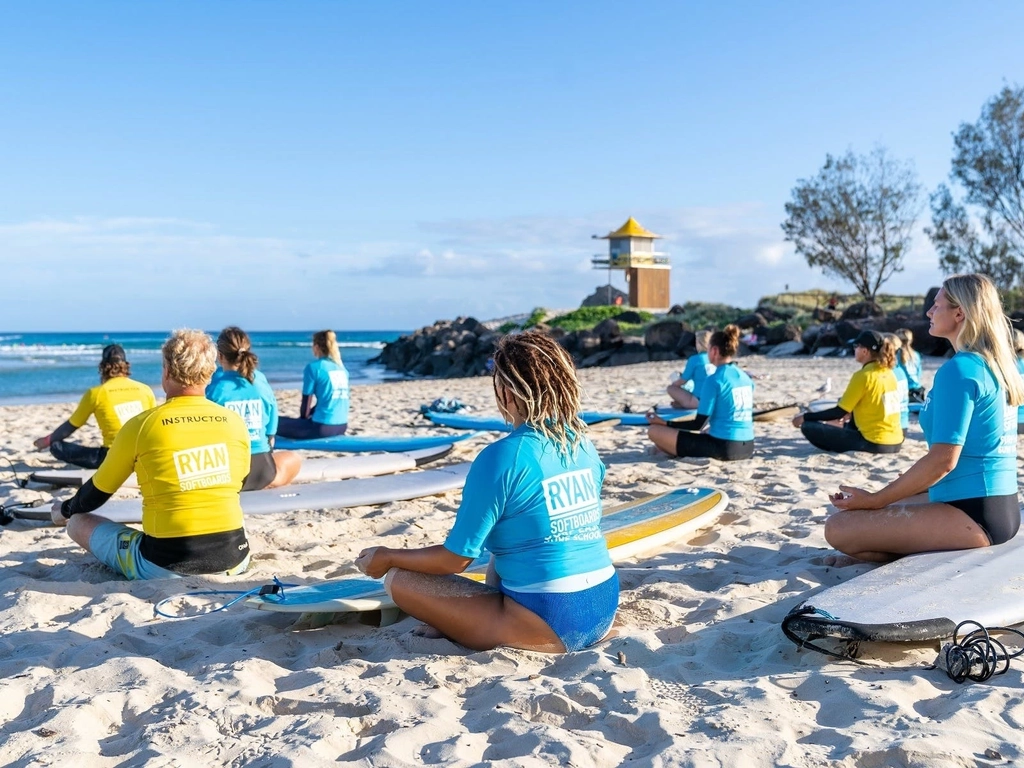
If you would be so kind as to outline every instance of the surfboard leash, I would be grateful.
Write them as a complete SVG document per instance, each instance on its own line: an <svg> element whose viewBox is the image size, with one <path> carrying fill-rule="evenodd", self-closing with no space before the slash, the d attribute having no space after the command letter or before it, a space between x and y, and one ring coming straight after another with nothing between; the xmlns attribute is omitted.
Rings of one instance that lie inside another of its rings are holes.
<svg viewBox="0 0 1024 768"><path fill-rule="evenodd" d="M791 628L790 624L802 616L811 615L818 615L835 621L835 617L824 611L809 605L805 605L791 611L783 620L781 628L785 636L800 648L814 651L830 657L845 661L850 661L863 666L877 666L857 658L851 653L840 653L811 642L810 637L802 638ZM856 641L846 641L847 646L855 651L860 643Z"/></svg>
<svg viewBox="0 0 1024 768"><path fill-rule="evenodd" d="M1004 644L989 634L995 632L1012 634L1024 641L1024 632L1012 628L1000 627L986 628L977 621L965 620L955 627L952 642L944 644L932 668L942 668L951 679L960 684L966 681L983 682L994 676L1006 673L1009 669L1010 661L1024 654L1024 646L1013 653L1008 652ZM972 625L977 628L966 632L961 639L959 636L961 629Z"/></svg>
<svg viewBox="0 0 1024 768"><path fill-rule="evenodd" d="M267 596L276 601L283 601L286 588L300 586L295 584L286 584L274 575L272 584L268 584L248 590L203 590L181 593L163 598L154 605L154 616L173 620L193 618L218 612L224 610L249 597L260 596ZM213 609L190 614L171 614L161 609L163 605L173 600L190 597L226 596L227 595L235 596L227 602Z"/></svg>

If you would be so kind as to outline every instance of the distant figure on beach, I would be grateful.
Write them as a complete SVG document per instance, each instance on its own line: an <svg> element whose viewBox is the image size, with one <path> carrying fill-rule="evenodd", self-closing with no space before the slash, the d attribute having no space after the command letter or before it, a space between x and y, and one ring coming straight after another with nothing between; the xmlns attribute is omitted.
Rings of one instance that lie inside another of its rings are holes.
<svg viewBox="0 0 1024 768"><path fill-rule="evenodd" d="M827 303L827 309L834 312L838 306L838 294L833 293L830 297Z"/></svg>
<svg viewBox="0 0 1024 768"><path fill-rule="evenodd" d="M910 412L909 388L908 381L905 371L899 363L899 357L902 350L902 340L895 334L887 333L883 336L892 343L897 357L897 364L892 369L897 381L897 389L900 405L900 425L905 435L909 428Z"/></svg>
<svg viewBox="0 0 1024 768"><path fill-rule="evenodd" d="M999 294L990 279L977 273L947 277L928 312L931 335L949 340L956 352L936 373L933 387L919 417L929 449L927 454L887 486L874 492L843 485L829 498L840 511L826 520L825 537L839 551L861 560L884 562L916 552L967 549L1001 544L1016 536L1020 523L1017 474L1017 409L1024 404L1024 387L1012 349L1010 326L1002 310Z"/></svg>
<svg viewBox="0 0 1024 768"><path fill-rule="evenodd" d="M249 491L286 485L294 479L301 467L301 458L296 452L273 451L273 442L278 426L278 413L276 397L265 376L258 369L258 358L252 350L250 337L240 328L232 326L221 331L216 344L219 369L205 391L207 398L236 412L243 418L249 431L251 459L249 473L241 491Z"/></svg>
<svg viewBox="0 0 1024 768"><path fill-rule="evenodd" d="M753 383L749 375L733 362L739 346L739 328L731 324L710 335L707 354L713 371L705 381L700 391L696 417L690 420L666 422L653 411L646 414L649 422L648 437L661 450L671 455L681 457L707 457L731 461L751 458L754 451L753 410ZM700 432L706 423L709 427L706 434Z"/></svg>
<svg viewBox="0 0 1024 768"><path fill-rule="evenodd" d="M695 345L698 353L688 358L685 366L678 379L668 386L667 392L677 406L682 409L691 410L698 408L699 399L704 383L708 377L715 372L715 366L709 359L708 344L713 332L707 330L701 330L696 333Z"/></svg>
<svg viewBox="0 0 1024 768"><path fill-rule="evenodd" d="M48 448L54 457L69 464L94 470L100 466L120 429L132 417L156 406L156 399L150 386L129 378L131 369L123 348L117 344L110 344L103 348L99 369L101 383L84 394L73 414L50 434L34 441L35 447L41 450ZM93 414L102 434L102 447L91 447L65 440L86 423Z"/></svg>
<svg viewBox="0 0 1024 768"><path fill-rule="evenodd" d="M1014 351L1016 358L1016 366L1019 373L1024 377L1024 332L1014 329L1012 334ZM1018 434L1024 434L1024 404L1018 410L1018 424L1017 428Z"/></svg>
<svg viewBox="0 0 1024 768"><path fill-rule="evenodd" d="M913 339L913 334L911 330L906 328L899 328L895 333L901 343L898 355L898 365L903 371L908 381L908 392L911 402L923 403L926 397L925 390L921 382L922 370L922 359L920 353L913 349L912 345Z"/></svg>
<svg viewBox="0 0 1024 768"><path fill-rule="evenodd" d="M71 538L110 568L131 580L209 573L239 574L249 566L249 548L238 494L249 470L249 433L240 415L206 399L204 391L216 367L216 349L208 334L195 330L175 331L162 347L163 366L162 385L167 397L166 403L131 418L122 428L97 472L71 499L56 502L50 514L55 524L66 525ZM142 498L142 531L93 515L134 471L138 477Z"/></svg>
<svg viewBox="0 0 1024 768"><path fill-rule="evenodd" d="M896 376L894 372L896 351L892 340L875 331L863 330L854 341L854 359L863 366L852 377L837 405L821 411L809 411L795 417L792 422L814 446L829 452L861 451L884 454L899 452L905 436L900 425L900 398ZM822 423L845 420L844 426Z"/></svg>
<svg viewBox="0 0 1024 768"><path fill-rule="evenodd" d="M601 532L601 488L606 471L580 420L581 389L570 357L559 344L539 331L503 336L494 354L493 386L499 411L515 427L509 435L484 448L471 466L454 524L444 544L420 549L365 548L355 564L367 576L385 578L385 587L398 607L460 644L478 651L504 646L554 653L583 649L601 640L610 631L618 605L619 582ZM456 576L487 550L493 557L486 585Z"/></svg>
<svg viewBox="0 0 1024 768"><path fill-rule="evenodd" d="M330 329L313 333L312 349L315 360L304 368L300 418L280 417L277 432L279 436L295 439L311 439L341 435L347 431L349 412L350 392L348 372L341 360L335 332Z"/></svg>

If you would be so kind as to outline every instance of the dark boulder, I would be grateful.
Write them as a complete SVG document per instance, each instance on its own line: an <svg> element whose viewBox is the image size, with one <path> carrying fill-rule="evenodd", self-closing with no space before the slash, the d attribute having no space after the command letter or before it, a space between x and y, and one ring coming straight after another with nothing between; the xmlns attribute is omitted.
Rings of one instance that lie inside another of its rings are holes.
<svg viewBox="0 0 1024 768"><path fill-rule="evenodd" d="M633 340L622 343L624 344L613 352L604 365L611 366L627 365L649 361L650 357L647 349L643 342L638 340Z"/></svg>
<svg viewBox="0 0 1024 768"><path fill-rule="evenodd" d="M613 318L616 322L634 325L639 325L645 322L642 316L636 310L627 310L617 315Z"/></svg>
<svg viewBox="0 0 1024 768"><path fill-rule="evenodd" d="M598 286L594 293L584 299L580 307L599 306L628 305L628 294L610 285Z"/></svg>
<svg viewBox="0 0 1024 768"><path fill-rule="evenodd" d="M593 332L600 340L602 349L621 346L623 343L623 338L619 324L613 319L609 318L601 322L593 328Z"/></svg>
<svg viewBox="0 0 1024 768"><path fill-rule="evenodd" d="M644 343L651 352L674 352L679 345L685 331L682 323L676 320L664 320L648 327L645 332Z"/></svg>
<svg viewBox="0 0 1024 768"><path fill-rule="evenodd" d="M873 318L884 317L886 314L885 310L876 302L872 300L864 300L853 304L846 308L842 313L840 320L844 321L855 320L862 320Z"/></svg>

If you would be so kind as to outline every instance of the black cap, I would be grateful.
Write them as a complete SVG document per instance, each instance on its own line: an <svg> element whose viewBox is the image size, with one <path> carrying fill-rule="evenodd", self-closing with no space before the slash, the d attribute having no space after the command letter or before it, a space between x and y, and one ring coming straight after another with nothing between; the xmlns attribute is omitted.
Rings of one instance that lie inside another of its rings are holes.
<svg viewBox="0 0 1024 768"><path fill-rule="evenodd" d="M879 351L882 345L883 339L881 334L875 331L869 330L863 330L853 341L853 346L862 346L874 352Z"/></svg>
<svg viewBox="0 0 1024 768"><path fill-rule="evenodd" d="M123 362L126 361L126 357L125 352L122 346L118 344L112 344L105 346L102 353L101 362L108 363L119 361Z"/></svg>

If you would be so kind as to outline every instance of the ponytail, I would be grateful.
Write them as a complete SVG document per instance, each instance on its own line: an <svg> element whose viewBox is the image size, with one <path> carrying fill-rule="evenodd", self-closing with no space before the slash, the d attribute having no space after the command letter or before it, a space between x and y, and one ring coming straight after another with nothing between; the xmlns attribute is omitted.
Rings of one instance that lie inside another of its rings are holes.
<svg viewBox="0 0 1024 768"><path fill-rule="evenodd" d="M217 342L217 350L228 364L251 383L254 381L254 375L259 363L257 355L251 351L251 339L243 330L235 326L231 326L224 329L219 336Z"/></svg>
<svg viewBox="0 0 1024 768"><path fill-rule="evenodd" d="M313 344L322 352L324 356L329 358L339 365L341 365L341 357L334 330L325 330L314 333L313 338Z"/></svg>
<svg viewBox="0 0 1024 768"><path fill-rule="evenodd" d="M720 355L725 358L731 358L735 356L739 348L740 328L734 324L729 324L721 331L717 331L712 334L708 343L708 347L714 347L718 348Z"/></svg>

